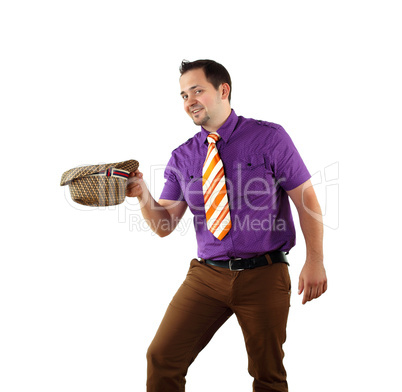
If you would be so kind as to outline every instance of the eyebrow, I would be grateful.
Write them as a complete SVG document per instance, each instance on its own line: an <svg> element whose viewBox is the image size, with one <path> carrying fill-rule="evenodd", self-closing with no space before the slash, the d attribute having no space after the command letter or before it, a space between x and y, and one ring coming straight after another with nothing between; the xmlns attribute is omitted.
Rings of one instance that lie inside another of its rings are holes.
<svg viewBox="0 0 402 392"><path fill-rule="evenodd" d="M191 87L190 86L189 91L196 89L198 87L203 87L199 85L195 85ZM183 91L179 94L181 95L185 94L185 91Z"/></svg>

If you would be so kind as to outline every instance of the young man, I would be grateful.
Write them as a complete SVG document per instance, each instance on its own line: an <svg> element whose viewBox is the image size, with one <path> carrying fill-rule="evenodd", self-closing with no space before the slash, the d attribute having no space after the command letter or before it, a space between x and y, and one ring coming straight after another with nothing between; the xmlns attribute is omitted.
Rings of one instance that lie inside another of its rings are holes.
<svg viewBox="0 0 402 392"><path fill-rule="evenodd" d="M223 323L234 313L242 329L249 358L249 372L254 379L253 391L287 391L286 372L282 363L291 288L286 255L295 243L295 232L289 202L289 196L296 206L307 247L306 261L299 277L299 294L304 291L302 303L317 298L326 291L327 280L323 262L322 236L323 230L320 207L310 182L310 175L292 141L280 125L237 116L230 106L231 80L227 71L222 65L210 60L200 60L193 62L181 62L180 88L185 110L195 124L201 126L200 132L173 151L165 172L166 183L158 203L153 199L144 183L141 172L131 173L127 188L127 196L139 198L143 216L158 235L166 236L174 230L188 206L193 214L198 246L198 259L193 259L185 281L172 300L147 354L148 364L147 392L184 392L187 369ZM314 217L307 211L315 211Z"/></svg>

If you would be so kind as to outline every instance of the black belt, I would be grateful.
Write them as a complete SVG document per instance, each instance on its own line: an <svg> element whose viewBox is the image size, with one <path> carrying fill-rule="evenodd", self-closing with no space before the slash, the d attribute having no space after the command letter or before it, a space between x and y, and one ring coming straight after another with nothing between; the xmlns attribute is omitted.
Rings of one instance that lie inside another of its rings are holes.
<svg viewBox="0 0 402 392"><path fill-rule="evenodd" d="M252 269L257 267L275 263L285 263L289 265L286 255L287 253L280 251L275 251L271 252L267 252L266 254L258 256L251 258L243 259L239 258L226 260L217 260L205 259L204 262L210 265L229 269L233 271L240 271L246 269Z"/></svg>

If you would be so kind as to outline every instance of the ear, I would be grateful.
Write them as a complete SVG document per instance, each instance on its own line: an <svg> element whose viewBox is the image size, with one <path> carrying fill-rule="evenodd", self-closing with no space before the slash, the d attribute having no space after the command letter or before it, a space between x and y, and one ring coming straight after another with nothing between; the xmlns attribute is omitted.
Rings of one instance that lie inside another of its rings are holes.
<svg viewBox="0 0 402 392"><path fill-rule="evenodd" d="M230 87L228 83L223 83L221 86L221 99L228 99L230 91Z"/></svg>

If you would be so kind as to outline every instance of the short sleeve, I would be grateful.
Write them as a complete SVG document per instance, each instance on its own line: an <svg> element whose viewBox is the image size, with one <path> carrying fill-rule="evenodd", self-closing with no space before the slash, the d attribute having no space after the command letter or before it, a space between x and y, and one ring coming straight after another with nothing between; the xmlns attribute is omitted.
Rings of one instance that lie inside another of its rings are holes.
<svg viewBox="0 0 402 392"><path fill-rule="evenodd" d="M292 190L306 181L311 178L310 174L299 153L290 137L285 130L281 126L277 126L275 134L274 134L272 143L273 151L271 157L271 165L276 179L279 185L286 191Z"/></svg>
<svg viewBox="0 0 402 392"><path fill-rule="evenodd" d="M160 199L173 200L184 201L184 197L180 181L183 177L177 166L176 159L173 153L165 169L164 174L165 182L164 187L161 194Z"/></svg>

